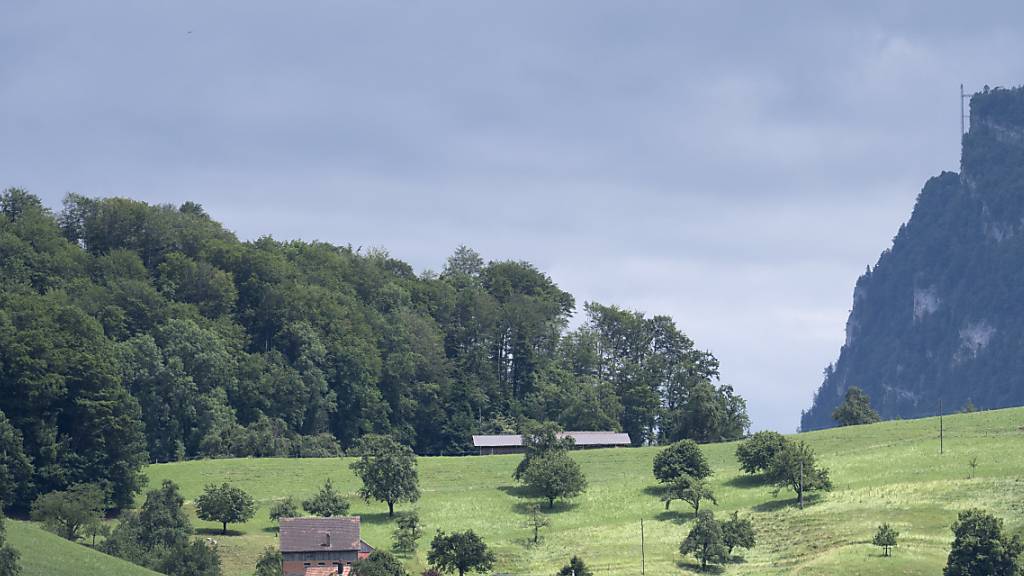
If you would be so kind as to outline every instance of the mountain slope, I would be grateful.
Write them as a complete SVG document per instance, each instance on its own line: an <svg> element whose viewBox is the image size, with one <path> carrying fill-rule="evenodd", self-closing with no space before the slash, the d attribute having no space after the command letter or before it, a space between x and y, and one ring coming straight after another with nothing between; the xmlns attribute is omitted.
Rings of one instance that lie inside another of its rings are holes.
<svg viewBox="0 0 1024 576"><path fill-rule="evenodd" d="M826 370L825 379L801 423L803 431L833 426L831 414L851 385L864 389L883 418L905 418L936 414L940 398L947 410L958 410L970 403L983 409L1024 405L1024 227L1024 89L990 89L971 97L971 130L964 136L960 174L947 172L929 180L919 196L910 220L900 229L891 246L857 282L843 346L837 362Z"/></svg>

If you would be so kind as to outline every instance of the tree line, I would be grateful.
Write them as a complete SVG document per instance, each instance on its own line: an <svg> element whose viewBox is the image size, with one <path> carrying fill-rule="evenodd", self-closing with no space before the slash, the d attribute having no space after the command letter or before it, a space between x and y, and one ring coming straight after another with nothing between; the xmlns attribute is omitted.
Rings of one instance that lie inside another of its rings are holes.
<svg viewBox="0 0 1024 576"><path fill-rule="evenodd" d="M38 494L90 483L100 487L110 508L127 508L144 483L140 467L148 462L227 456L332 456L350 449L365 434L385 434L421 454L470 452L473 433L519 432L524 420L552 421L567 429L626 431L637 445L689 438L707 442L741 438L749 424L743 399L718 381L718 359L695 345L669 318L586 302L582 326L568 330L577 302L549 277L525 261L486 261L468 247L457 248L440 272L418 272L386 252L311 242L283 242L267 237L243 243L194 203L154 205L123 198L95 199L70 194L57 213L23 190L11 189L0 194L0 459L0 498L8 509L25 511Z"/></svg>

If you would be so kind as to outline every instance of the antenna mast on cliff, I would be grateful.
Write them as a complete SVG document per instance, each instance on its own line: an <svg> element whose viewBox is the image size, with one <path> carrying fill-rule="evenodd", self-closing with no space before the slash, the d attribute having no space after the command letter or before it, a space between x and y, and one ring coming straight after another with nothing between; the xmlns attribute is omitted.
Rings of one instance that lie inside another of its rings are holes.
<svg viewBox="0 0 1024 576"><path fill-rule="evenodd" d="M960 104L961 134L962 136L966 134L968 117L965 111L965 99L970 97L964 91L964 86L961 82L960 87Z"/></svg>

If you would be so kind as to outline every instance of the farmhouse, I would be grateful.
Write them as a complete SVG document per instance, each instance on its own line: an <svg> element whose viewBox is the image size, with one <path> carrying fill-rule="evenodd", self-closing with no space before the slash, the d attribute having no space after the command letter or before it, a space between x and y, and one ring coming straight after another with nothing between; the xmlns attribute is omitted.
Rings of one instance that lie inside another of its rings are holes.
<svg viewBox="0 0 1024 576"><path fill-rule="evenodd" d="M576 449L619 447L632 445L628 434L608 431L567 431L558 433L559 438L569 437L574 438ZM478 449L480 455L518 453L523 452L522 435L472 435L474 447Z"/></svg>
<svg viewBox="0 0 1024 576"><path fill-rule="evenodd" d="M360 517L306 518L280 518L280 549L283 559L283 571L285 576L329 576L336 575L347 576L353 563L368 556L374 549L360 538Z"/></svg>

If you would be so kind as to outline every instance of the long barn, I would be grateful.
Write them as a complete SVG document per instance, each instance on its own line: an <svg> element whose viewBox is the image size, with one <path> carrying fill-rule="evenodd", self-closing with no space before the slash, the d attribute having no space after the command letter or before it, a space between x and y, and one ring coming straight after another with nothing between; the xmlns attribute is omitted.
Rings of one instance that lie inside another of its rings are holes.
<svg viewBox="0 0 1024 576"><path fill-rule="evenodd" d="M567 431L558 433L559 438L571 437L575 442L575 448L580 449L631 446L631 439L627 433L604 431ZM478 449L480 455L523 453L522 435L514 434L505 434L501 435L472 435L474 447Z"/></svg>

